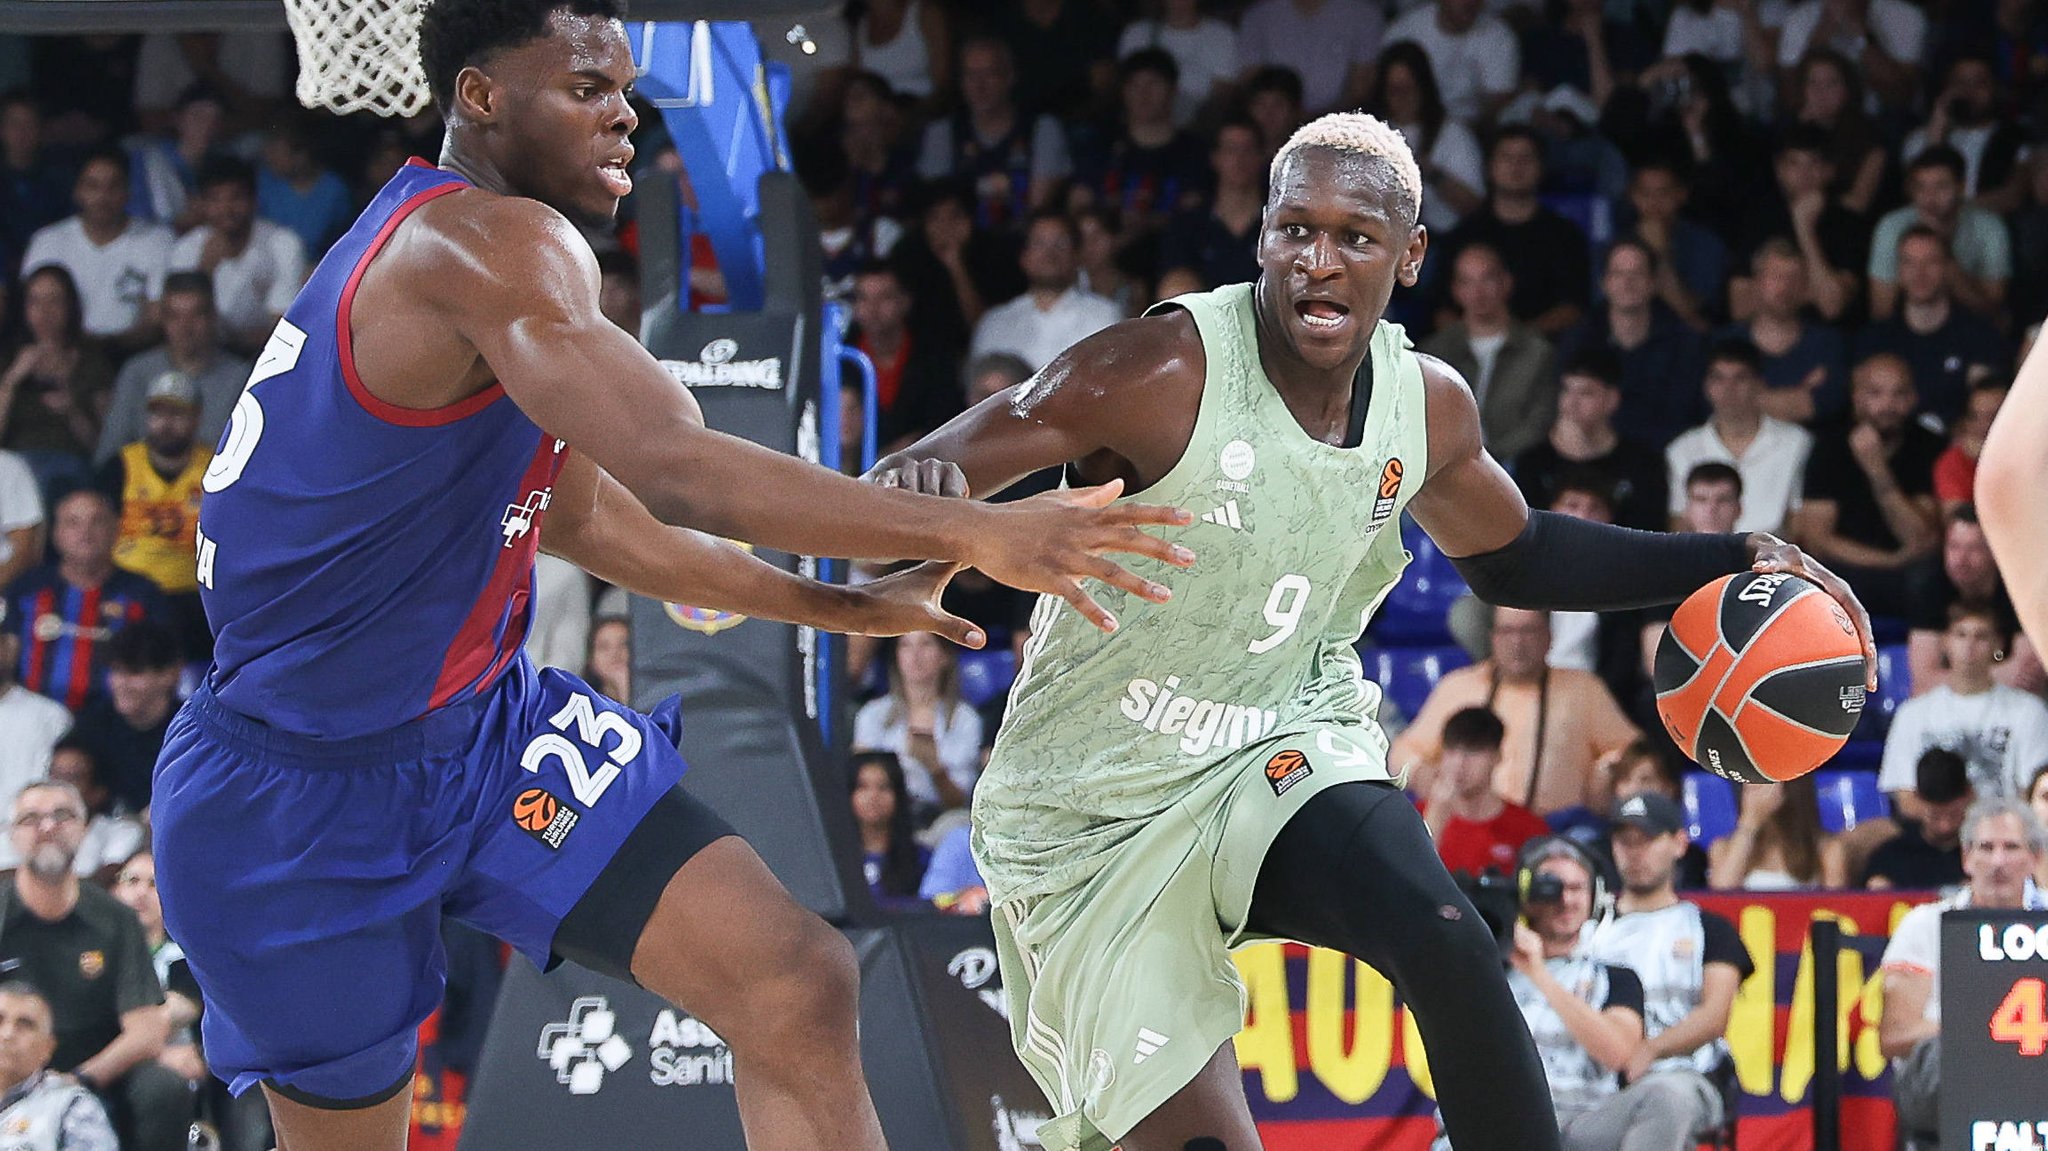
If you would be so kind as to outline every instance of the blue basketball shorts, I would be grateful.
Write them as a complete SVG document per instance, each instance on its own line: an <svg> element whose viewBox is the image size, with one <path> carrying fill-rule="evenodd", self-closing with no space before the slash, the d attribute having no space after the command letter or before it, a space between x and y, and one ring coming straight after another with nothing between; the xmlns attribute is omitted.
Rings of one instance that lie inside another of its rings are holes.
<svg viewBox="0 0 2048 1151"><path fill-rule="evenodd" d="M391 730L360 738L324 741L282 733L227 708L202 688L173 719L156 771L151 819L166 929L183 948L204 996L203 1035L209 1064L238 1094L259 1083L318 1107L369 1106L390 1097L411 1080L419 1025L440 1003L445 975L439 923L446 914L503 939L545 970L560 960L556 932L581 899L624 847L639 871L649 855L627 844L650 813L695 807L702 838L669 851L636 920L626 926L622 968L657 895L687 856L728 829L680 792L679 701L673 698L649 716L611 702L574 676L552 669L536 671L522 654L488 693Z"/></svg>

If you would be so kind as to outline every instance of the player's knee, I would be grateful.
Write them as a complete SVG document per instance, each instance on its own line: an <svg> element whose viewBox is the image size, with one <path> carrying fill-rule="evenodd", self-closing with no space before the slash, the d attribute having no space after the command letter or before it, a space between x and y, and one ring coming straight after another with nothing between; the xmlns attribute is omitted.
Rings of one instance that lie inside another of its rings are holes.
<svg viewBox="0 0 2048 1151"><path fill-rule="evenodd" d="M722 1032L744 1055L750 1040L768 1049L784 1049L852 1031L859 993L858 963L850 943L839 932L812 916L803 926L788 933L784 945L775 952L773 973L749 981L748 1003L730 1029Z"/></svg>

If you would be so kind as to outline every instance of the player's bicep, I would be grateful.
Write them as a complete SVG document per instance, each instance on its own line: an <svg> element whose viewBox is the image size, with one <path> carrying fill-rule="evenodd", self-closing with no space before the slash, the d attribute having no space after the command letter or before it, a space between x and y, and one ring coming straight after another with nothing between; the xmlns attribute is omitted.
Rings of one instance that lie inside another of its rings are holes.
<svg viewBox="0 0 2048 1151"><path fill-rule="evenodd" d="M1417 522L1447 556L1462 557L1492 552L1512 542L1527 524L1529 509L1515 483L1482 446L1478 408L1468 388L1455 370L1433 357L1419 355L1425 381L1429 462L1426 479L1409 506Z"/></svg>

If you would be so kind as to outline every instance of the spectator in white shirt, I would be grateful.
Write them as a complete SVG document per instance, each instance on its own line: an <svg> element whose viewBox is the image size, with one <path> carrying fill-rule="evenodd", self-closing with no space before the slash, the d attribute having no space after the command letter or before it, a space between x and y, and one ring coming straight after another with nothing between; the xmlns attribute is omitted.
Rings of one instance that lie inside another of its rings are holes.
<svg viewBox="0 0 2048 1151"><path fill-rule="evenodd" d="M1721 341L1710 354L1703 388L1713 414L1707 422L1680 435L1666 448L1671 514L1675 530L1683 521L1686 504L1685 480L1700 463L1721 462L1733 465L1742 478L1743 512L1736 525L1736 531L1781 533L1799 499L1806 463L1812 447L1812 436L1803 428L1764 414L1761 352L1747 340L1736 338Z"/></svg>
<svg viewBox="0 0 2048 1151"><path fill-rule="evenodd" d="M1452 117L1468 125L1487 124L1517 91L1521 74L1520 45L1508 25L1498 17L1481 12L1482 0L1435 0L1402 16L1386 31L1387 44L1410 40L1422 46L1433 62L1445 106Z"/></svg>
<svg viewBox="0 0 2048 1151"><path fill-rule="evenodd" d="M24 275L50 263L64 266L78 286L83 309L84 332L131 347L140 347L154 338L157 322L156 303L160 295L173 233L168 228L129 217L126 206L130 190L130 162L126 153L115 147L90 152L80 168L72 192L77 214L35 232L21 263Z"/></svg>
<svg viewBox="0 0 2048 1151"><path fill-rule="evenodd" d="M1953 908L2048 910L2031 877L2048 851L2048 836L2022 800L2009 798L1980 800L1964 819L1962 860L1969 879L1964 889L1948 899L1915 907L1897 925L1883 954L1883 1006L1878 1025L1879 1049L1891 1059L1900 1132L1918 1146L1933 1146L1932 1137L1937 1131L1941 1019L1940 988L1941 925L1943 913Z"/></svg>
<svg viewBox="0 0 2048 1151"><path fill-rule="evenodd" d="M18 454L0 450L0 588L4 588L17 576L40 563L43 555L45 540L45 514L34 474Z"/></svg>
<svg viewBox="0 0 2048 1151"><path fill-rule="evenodd" d="M855 717L853 744L856 749L892 751L900 757L909 791L920 810L916 822L922 827L936 813L966 807L980 771L982 723L975 709L959 697L957 658L950 644L932 633L910 633L895 640L888 658L890 693L865 704Z"/></svg>
<svg viewBox="0 0 2048 1151"><path fill-rule="evenodd" d="M1071 218L1050 210L1032 215L1018 260L1028 287L1023 294L986 312L974 330L970 352L971 359L1000 351L1016 354L1036 372L1072 344L1124 318L1115 302L1077 287L1079 230Z"/></svg>
<svg viewBox="0 0 2048 1151"><path fill-rule="evenodd" d="M9 802L22 787L48 775L53 747L73 728L72 716L61 704L18 684L16 674L20 658L20 640L16 629L6 624L7 604L0 599L0 803ZM11 860L12 850L6 843L0 843L0 861Z"/></svg>
<svg viewBox="0 0 2048 1151"><path fill-rule="evenodd" d="M1310 116L1359 105L1371 84L1373 64L1380 51L1387 25L1381 6L1360 0L1261 0L1246 11L1240 23L1239 51L1247 76L1264 66L1277 65L1293 69L1302 79L1304 107Z"/></svg>
<svg viewBox="0 0 2048 1151"><path fill-rule="evenodd" d="M300 239L289 229L257 217L256 170L245 161L224 157L209 161L198 178L203 223L180 238L170 250L170 271L199 270L212 276L215 305L222 326L223 342L232 349L250 354L261 348L306 279L306 258Z"/></svg>
<svg viewBox="0 0 2048 1151"><path fill-rule="evenodd" d="M2048 705L2035 695L1995 682L1991 669L2010 641L1995 607L1987 604L1959 604L1952 608L1942 647L1949 669L1948 683L1900 704L1887 734L1879 778L1880 788L1894 796L1894 805L1911 810L1913 785L1919 756L1931 746L1952 750L1966 758L1976 792L1983 797L2021 796L2035 769L2048 760Z"/></svg>
<svg viewBox="0 0 2048 1151"><path fill-rule="evenodd" d="M1135 19L1125 28L1118 45L1119 60L1147 47L1167 51L1174 59L1179 70L1173 118L1177 127L1188 128L1205 105L1228 91L1240 73L1239 33L1227 21L1201 15L1199 0L1164 0L1161 19Z"/></svg>
<svg viewBox="0 0 2048 1151"><path fill-rule="evenodd" d="M1900 104L1914 91L1927 40L1927 18L1910 0L1802 0L1787 13L1780 31L1777 56L1780 69L1793 69L1812 48L1829 47L1857 63L1872 90L1888 103Z"/></svg>

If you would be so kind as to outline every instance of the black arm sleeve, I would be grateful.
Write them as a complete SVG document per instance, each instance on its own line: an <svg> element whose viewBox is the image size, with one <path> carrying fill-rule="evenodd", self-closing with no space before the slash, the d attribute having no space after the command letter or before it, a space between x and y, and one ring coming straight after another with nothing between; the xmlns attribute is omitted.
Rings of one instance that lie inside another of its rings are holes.
<svg viewBox="0 0 2048 1151"><path fill-rule="evenodd" d="M1491 552L1451 560L1478 598L1495 606L1541 610L1598 611L1640 608L1678 602L1716 578L1748 569L1752 564L1747 535L1649 532L1597 523L1546 511L1532 511L1526 528L1512 543Z"/></svg>

